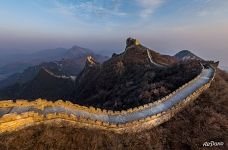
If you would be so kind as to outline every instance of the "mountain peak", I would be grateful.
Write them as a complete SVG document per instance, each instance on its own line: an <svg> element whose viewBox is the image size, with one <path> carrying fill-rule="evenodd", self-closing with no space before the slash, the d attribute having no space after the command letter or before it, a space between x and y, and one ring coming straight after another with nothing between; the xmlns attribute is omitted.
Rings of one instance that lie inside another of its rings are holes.
<svg viewBox="0 0 228 150"><path fill-rule="evenodd" d="M74 45L70 48L72 49L76 49L85 50L83 48L77 45Z"/></svg>
<svg viewBox="0 0 228 150"><path fill-rule="evenodd" d="M78 45L75 45L66 52L64 57L67 58L74 58L85 57L89 55L92 55L93 54L92 50L91 50L77 46Z"/></svg>
<svg viewBox="0 0 228 150"><path fill-rule="evenodd" d="M139 42L139 40L131 38L128 38L126 41L126 48L124 52L120 55L117 56L124 58L124 61L132 63L133 62L137 64L139 63L152 65L159 66L168 66L176 62L176 60L174 57L166 56L168 55L163 55L157 52L146 47ZM116 56L118 55L113 55ZM158 65L159 64L161 65Z"/></svg>
<svg viewBox="0 0 228 150"><path fill-rule="evenodd" d="M198 60L204 60L191 52L192 51L186 50L182 50L176 54L175 55L176 58L182 60L187 60L191 59Z"/></svg>
<svg viewBox="0 0 228 150"><path fill-rule="evenodd" d="M135 46L139 45L140 45L140 44L139 40L129 37L126 41L126 46L127 48L131 46L134 46L137 45Z"/></svg>
<svg viewBox="0 0 228 150"><path fill-rule="evenodd" d="M179 52L186 53L193 53L189 50L182 50Z"/></svg>

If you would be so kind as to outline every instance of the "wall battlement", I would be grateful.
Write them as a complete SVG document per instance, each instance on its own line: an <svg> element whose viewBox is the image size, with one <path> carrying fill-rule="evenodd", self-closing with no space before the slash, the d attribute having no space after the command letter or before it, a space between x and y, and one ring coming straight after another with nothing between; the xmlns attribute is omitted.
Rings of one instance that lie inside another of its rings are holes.
<svg viewBox="0 0 228 150"><path fill-rule="evenodd" d="M94 119L89 119L82 116L77 116L73 114L68 114L64 112L56 113L41 114L33 111L30 111L22 113L11 113L3 115L0 119L0 133L14 131L28 126L50 121L62 120L70 122L76 124L80 126L86 125L86 127L106 129L107 130L111 130L122 133L123 132L139 131L145 129L157 126L173 117L177 113L186 107L190 103L191 103L203 92L208 89L215 75L215 69L214 71L213 77L205 84L188 96L181 101L170 108L154 115L124 123L119 123L115 124ZM80 110L89 113L100 115L104 115L116 117L120 115L125 115L139 112L145 109L156 106L167 101L178 92L189 86L201 78L202 71L201 74L189 82L185 84L167 96L159 100L152 103L146 104L142 106L121 111L101 110L103 109L98 108L82 106L72 103L68 101L59 100L54 102L42 99L38 99L30 102L26 100L17 100L15 103L11 100L0 101L0 108L4 108L25 107L32 106L37 109L41 111L46 107L62 107L74 110Z"/></svg>
<svg viewBox="0 0 228 150"><path fill-rule="evenodd" d="M193 82L197 80L200 76L199 74L198 76L189 82L183 85L168 95L154 102L143 105L138 107L132 108L130 108L127 110L118 111L108 110L97 108L91 106L89 107L83 106L76 104L71 103L73 102L68 101L58 100L54 102L46 100L47 99L38 99L34 101L22 100L16 100L16 102L13 102L13 100L4 100L0 101L0 108L14 107L18 107L22 106L24 107L29 106L33 106L39 109L43 110L44 107L50 107L63 106L69 108L75 109L84 110L88 112L99 114L112 115L121 115L125 114L139 111L144 109L150 107L163 103L167 100L185 87L189 85Z"/></svg>

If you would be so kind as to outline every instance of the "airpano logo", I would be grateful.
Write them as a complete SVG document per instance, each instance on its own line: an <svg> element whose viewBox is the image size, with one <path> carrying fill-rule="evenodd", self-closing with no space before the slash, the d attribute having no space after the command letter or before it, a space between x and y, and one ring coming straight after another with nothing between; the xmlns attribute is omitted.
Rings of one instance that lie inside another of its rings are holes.
<svg viewBox="0 0 228 150"><path fill-rule="evenodd" d="M212 141L208 142L204 142L203 144L203 147L210 147L217 146L215 147L219 146L223 146L224 144L224 142L219 142Z"/></svg>

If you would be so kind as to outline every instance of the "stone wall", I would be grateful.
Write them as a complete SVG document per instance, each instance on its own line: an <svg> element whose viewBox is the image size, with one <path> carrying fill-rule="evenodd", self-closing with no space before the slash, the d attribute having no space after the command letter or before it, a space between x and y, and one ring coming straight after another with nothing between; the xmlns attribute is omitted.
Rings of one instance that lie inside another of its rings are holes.
<svg viewBox="0 0 228 150"><path fill-rule="evenodd" d="M146 129L157 126L173 117L177 113L183 109L187 105L193 102L204 90L208 89L213 79L214 79L215 73L214 74L210 81L201 87L186 98L182 101L169 109L165 111L149 117L141 119L142 120L137 120L123 124L111 124L107 122L103 122L96 120L89 120L89 119L73 115L68 115L64 113L53 113L45 115L39 114L31 111L20 114L6 114L0 118L0 133L18 130L25 127L49 121L64 120L76 124L80 126L84 126L94 128L99 128L108 130L112 130L120 133L125 132L131 132L138 131ZM0 108L16 107L29 106L33 106L38 109L43 110L44 107L49 107L62 106L73 109L82 110L92 113L99 114L103 114L111 116L120 115L124 115L128 113L136 112L165 102L171 97L177 93L175 92L181 91L185 87L195 82L201 76L199 75L189 82L185 84L178 89L167 96L157 101L142 106L121 111L102 110L98 108L82 106L66 101L59 100L55 102L48 101L46 100L40 99L30 102L26 100L17 100L15 103L11 100L0 101Z"/></svg>
<svg viewBox="0 0 228 150"><path fill-rule="evenodd" d="M11 100L1 100L0 103L0 108L14 107L23 106L33 106L39 109L43 110L44 107L48 107L63 106L69 108L81 110L85 110L85 111L97 114L114 115L121 115L125 114L139 111L147 108L152 107L165 102L166 101L171 97L177 93L177 92L182 90L182 89L196 81L200 76L199 74L198 76L189 82L183 85L176 90L171 93L163 98L151 103L146 104L138 107L127 109L129 110L116 111L108 110L97 108L91 107L93 106L88 107L79 105L77 104L73 104L72 102L68 101L58 100L54 102L45 100L46 99L38 99L34 101L23 100L21 99L14 102Z"/></svg>

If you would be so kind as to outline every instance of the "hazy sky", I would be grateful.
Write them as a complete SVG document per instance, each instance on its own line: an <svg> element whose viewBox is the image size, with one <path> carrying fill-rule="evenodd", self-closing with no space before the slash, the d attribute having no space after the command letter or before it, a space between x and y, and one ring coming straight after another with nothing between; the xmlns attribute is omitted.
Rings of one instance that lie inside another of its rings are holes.
<svg viewBox="0 0 228 150"><path fill-rule="evenodd" d="M92 49L96 51L101 51L107 54L113 52L121 52L125 46L125 41L127 37L133 37L137 38L145 45L152 49L154 49L161 53L172 54L180 50L185 49L191 50L198 55L209 59L221 60L223 65L228 66L228 0L0 0L0 51L2 54L7 51L15 52L24 51L34 51L48 48L63 47L70 47L75 44Z"/></svg>

